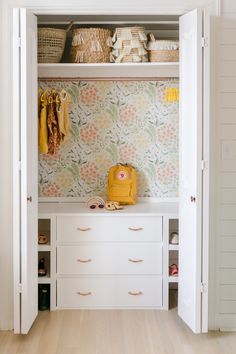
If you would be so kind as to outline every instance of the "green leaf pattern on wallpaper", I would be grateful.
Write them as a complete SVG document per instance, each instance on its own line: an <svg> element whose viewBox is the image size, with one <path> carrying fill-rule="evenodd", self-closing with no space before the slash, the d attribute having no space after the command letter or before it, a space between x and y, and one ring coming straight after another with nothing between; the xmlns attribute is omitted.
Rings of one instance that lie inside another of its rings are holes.
<svg viewBox="0 0 236 354"><path fill-rule="evenodd" d="M55 155L39 155L39 196L44 197L85 197L96 194L105 195L109 168L118 162L130 163L137 168L138 178L138 196L143 197L155 197L162 198L178 196L178 102L165 102L165 90L169 87L178 87L178 80L161 81L86 81L54 82L53 87L57 89L65 88L71 97L71 103L69 111L70 117L70 131ZM52 86L52 82L40 82L40 88L45 89Z"/></svg>

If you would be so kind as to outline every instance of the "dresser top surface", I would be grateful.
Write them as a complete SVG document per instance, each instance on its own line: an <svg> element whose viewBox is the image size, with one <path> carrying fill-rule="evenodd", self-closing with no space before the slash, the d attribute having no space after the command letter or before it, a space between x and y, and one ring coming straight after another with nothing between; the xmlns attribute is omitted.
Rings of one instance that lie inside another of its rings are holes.
<svg viewBox="0 0 236 354"><path fill-rule="evenodd" d="M39 203L39 215L72 215L95 216L142 216L163 215L178 216L178 202L139 202L135 205L125 205L123 210L110 211L103 209L94 209L92 210L87 207L85 203L77 203L57 202L53 203L47 202Z"/></svg>

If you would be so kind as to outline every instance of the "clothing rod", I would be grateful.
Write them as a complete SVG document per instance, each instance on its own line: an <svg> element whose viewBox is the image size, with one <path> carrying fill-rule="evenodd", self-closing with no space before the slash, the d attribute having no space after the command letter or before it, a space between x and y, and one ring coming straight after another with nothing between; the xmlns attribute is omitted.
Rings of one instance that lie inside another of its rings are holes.
<svg viewBox="0 0 236 354"><path fill-rule="evenodd" d="M88 77L68 77L58 78L46 77L40 78L39 76L38 81L52 81L50 82L59 81L73 81L77 80L82 81L170 81L174 79L178 79L178 77L172 77L174 78L166 77L141 77L143 78L137 77L139 78L131 77L113 77L103 78L97 77L99 78L93 77L94 78Z"/></svg>

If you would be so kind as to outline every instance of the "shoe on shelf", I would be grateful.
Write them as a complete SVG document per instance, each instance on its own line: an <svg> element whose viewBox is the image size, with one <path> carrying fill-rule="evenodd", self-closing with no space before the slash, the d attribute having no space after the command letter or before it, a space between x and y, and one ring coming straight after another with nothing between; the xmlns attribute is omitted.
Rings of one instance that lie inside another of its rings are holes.
<svg viewBox="0 0 236 354"><path fill-rule="evenodd" d="M122 210L123 208L122 204L121 206L119 202L111 201L107 201L105 205L105 208L108 210Z"/></svg>
<svg viewBox="0 0 236 354"><path fill-rule="evenodd" d="M172 276L178 276L178 266L175 264L173 264L169 266L169 275Z"/></svg>
<svg viewBox="0 0 236 354"><path fill-rule="evenodd" d="M47 272L45 265L45 258L41 258L39 261L38 266L38 276L46 276Z"/></svg>
<svg viewBox="0 0 236 354"><path fill-rule="evenodd" d="M170 244L174 245L178 245L179 243L179 234L176 232L172 232L170 235Z"/></svg>

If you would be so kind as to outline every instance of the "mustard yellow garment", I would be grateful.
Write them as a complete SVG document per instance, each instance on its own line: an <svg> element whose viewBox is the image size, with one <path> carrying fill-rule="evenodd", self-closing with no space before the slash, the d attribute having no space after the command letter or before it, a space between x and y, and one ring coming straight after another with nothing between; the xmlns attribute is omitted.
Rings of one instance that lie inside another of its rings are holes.
<svg viewBox="0 0 236 354"><path fill-rule="evenodd" d="M69 107L70 101L71 103L70 97L67 92L63 89L60 94L57 98L57 115L59 126L59 128L62 138L68 134L69 128Z"/></svg>
<svg viewBox="0 0 236 354"><path fill-rule="evenodd" d="M39 150L41 154L47 154L48 152L48 137L47 118L47 95L45 91L41 96L40 102L39 119L39 133L38 137L39 141Z"/></svg>
<svg viewBox="0 0 236 354"><path fill-rule="evenodd" d="M169 87L170 88L166 88L165 95L165 101L168 102L174 102L179 101L179 88Z"/></svg>

